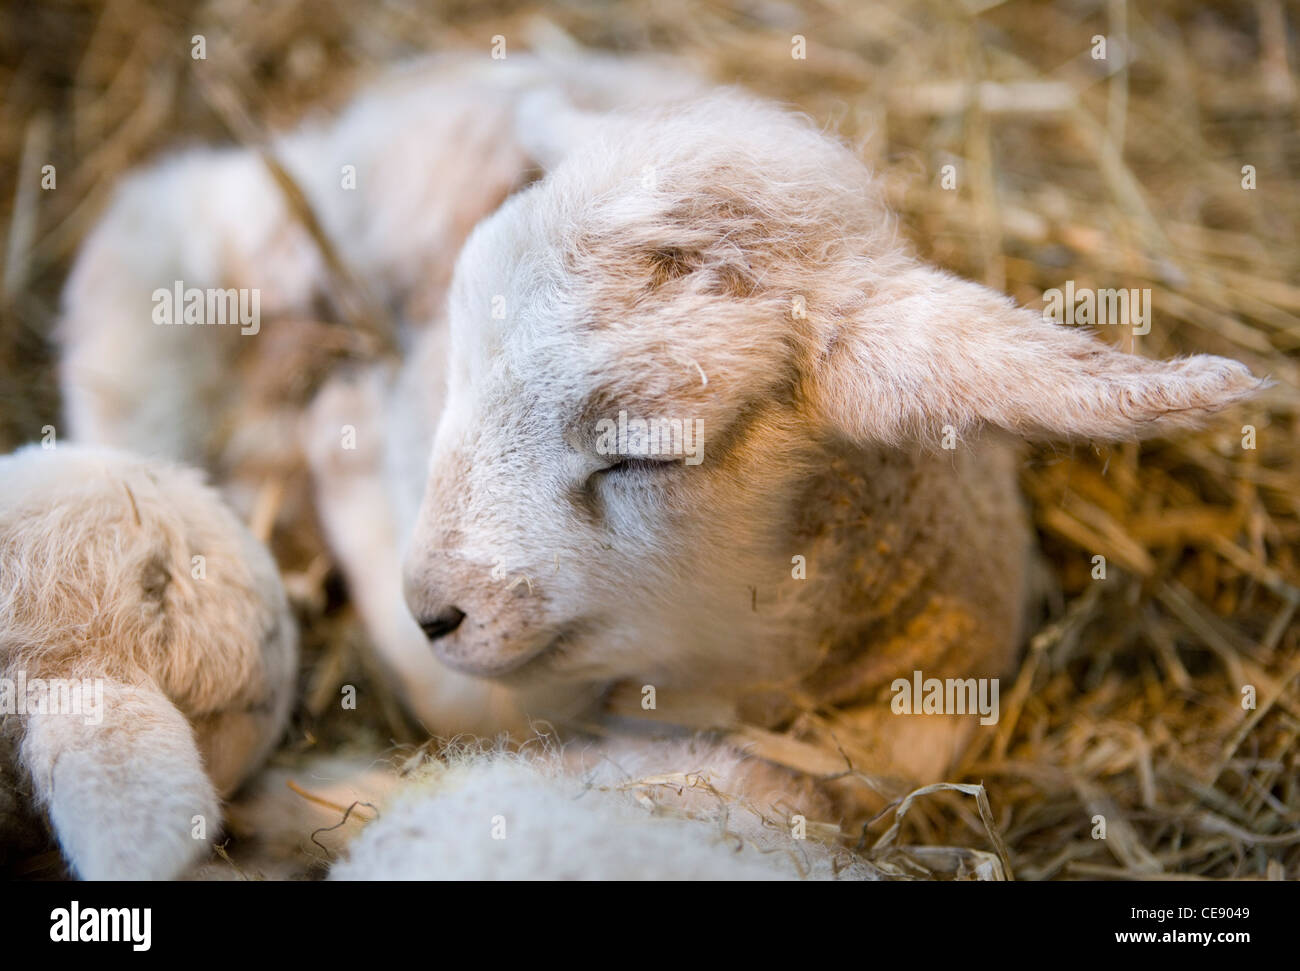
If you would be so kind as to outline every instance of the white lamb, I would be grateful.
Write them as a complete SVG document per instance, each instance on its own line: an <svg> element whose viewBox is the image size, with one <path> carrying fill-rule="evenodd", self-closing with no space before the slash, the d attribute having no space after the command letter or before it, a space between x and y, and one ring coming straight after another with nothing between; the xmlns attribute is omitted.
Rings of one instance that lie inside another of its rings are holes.
<svg viewBox="0 0 1300 971"><path fill-rule="evenodd" d="M781 724L800 709L863 705L882 742L861 767L926 779L941 772L969 718L898 719L887 705L890 683L919 669L936 677L995 678L1005 672L1018 640L1030 543L1015 480L1013 438L1125 439L1191 426L1261 385L1239 363L1204 355L1163 363L1120 352L1080 331L1051 324L992 291L919 264L898 239L868 173L850 152L797 117L742 95L724 93L688 103L613 117L572 116L568 153L542 182L517 194L473 232L458 262L450 299L447 380L417 524L406 554L405 597L443 660L459 670L517 685L547 684L595 701L612 684L653 685L660 705L705 697L712 727ZM612 434L640 418L661 426L658 455L632 434L611 450ZM701 427L693 447L677 435ZM940 448L946 428L957 447Z"/></svg>
<svg viewBox="0 0 1300 971"><path fill-rule="evenodd" d="M32 445L0 459L0 708L5 757L0 778L26 797L0 814L0 833L34 810L45 814L73 871L85 879L162 879L178 877L205 856L222 823L220 802L260 765L285 728L297 670L296 630L273 560L194 470L98 448Z"/></svg>
<svg viewBox="0 0 1300 971"><path fill-rule="evenodd" d="M480 879L693 880L873 879L879 872L843 847L828 846L815 837L816 808L825 810L824 802L768 765L738 758L734 750L697 741L644 743L623 739L586 750L509 753L453 752L422 766L381 808L378 820L367 823L329 874L331 879Z"/></svg>
<svg viewBox="0 0 1300 971"><path fill-rule="evenodd" d="M1239 363L1207 356L1152 362L1045 321L999 294L918 263L897 236L869 172L841 145L794 115L733 91L630 112L583 113L553 86L540 99L516 88L505 143L546 166L550 174L512 197L472 233L458 260L445 322L434 300L399 369L383 364L331 372L310 411L302 439L324 528L376 644L432 732L516 727L524 714L592 721L623 713L624 688L674 724L743 739L814 709L846 733L845 753L858 769L918 782L939 777L976 724L969 716L893 717L886 692L896 677L999 678L1017 647L1031 544L1016 486L1016 438L1123 440L1195 425L1261 386ZM237 379L212 410L182 409L203 427L177 430L163 420L171 391L134 389L131 365L93 355L88 314L102 276L86 270L121 248L126 223L108 220L73 276L65 336L65 385L84 395L73 423L97 437L132 437L143 414L158 416L157 440L191 456L211 423L239 412ZM432 847L475 825L494 797L528 803L518 764L485 760L454 770L464 775L368 825L341 876L390 875L403 842ZM360 257L367 274L382 282L441 247L418 216L430 198L460 198L462 184L410 175L384 192L406 223ZM145 267L96 319L99 328L136 333L137 352L155 357L163 340L180 376L203 370L191 330L156 338L141 305L148 282L172 271ZM724 745L709 760L740 789L758 763ZM365 237L372 213L362 204L336 226L341 241ZM565 791L548 766L531 776L539 807ZM556 857L541 852L510 875L554 876ZM437 850L425 863L467 876L473 864ZM117 397L83 393L92 359ZM229 247L237 232L205 234L200 220L193 247ZM212 263L206 286L230 286L229 267ZM224 475L240 479L239 453L224 451ZM131 205L161 218L162 207L141 192ZM291 267L285 291L313 288ZM507 873L483 855L481 875ZM634 743L653 762L660 743Z"/></svg>
<svg viewBox="0 0 1300 971"><path fill-rule="evenodd" d="M450 670L436 660L402 601L397 543L409 534L421 493L406 483L423 477L436 405L422 396L441 394L434 382L410 375L411 404L367 429L355 413L345 423L357 430L355 450L342 449L343 427L318 425L302 435L302 407L317 386L375 351L342 326L322 322L322 306L336 299L338 280L256 148L186 151L128 175L77 256L62 297L60 374L69 437L209 468L233 505L249 519L272 508L271 546L300 546L320 521L378 651L426 728L440 734L526 727L527 720L508 693ZM506 61L447 54L390 71L363 89L337 119L311 122L265 146L295 181L341 258L375 305L392 315L391 340L415 355L436 353L437 335L421 345L421 334L441 323L454 257L473 226L538 171L531 140L545 140L545 128L522 131L516 117L534 117L552 104L610 105L664 101L698 88L690 74L647 60L592 57L571 61L515 55ZM227 325L185 325L179 306L170 307L172 323L160 323L161 292L173 293L178 280L184 290L216 291L213 308L226 311ZM233 294L257 292L258 322L236 326ZM391 369L381 366L357 378L387 387ZM315 444L319 464L309 480L304 460Z"/></svg>

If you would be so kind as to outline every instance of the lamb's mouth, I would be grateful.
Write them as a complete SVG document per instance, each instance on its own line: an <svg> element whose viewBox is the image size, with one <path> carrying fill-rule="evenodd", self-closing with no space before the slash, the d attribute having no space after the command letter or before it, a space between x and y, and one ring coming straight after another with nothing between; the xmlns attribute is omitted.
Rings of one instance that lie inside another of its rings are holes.
<svg viewBox="0 0 1300 971"><path fill-rule="evenodd" d="M514 682L527 680L545 671L563 651L574 633L573 628L565 626L558 631L548 640L541 640L540 646L503 657L489 654L486 658L473 651L467 655L459 652L456 645L448 638L438 641L436 650L441 660L457 671L482 678L497 679Z"/></svg>

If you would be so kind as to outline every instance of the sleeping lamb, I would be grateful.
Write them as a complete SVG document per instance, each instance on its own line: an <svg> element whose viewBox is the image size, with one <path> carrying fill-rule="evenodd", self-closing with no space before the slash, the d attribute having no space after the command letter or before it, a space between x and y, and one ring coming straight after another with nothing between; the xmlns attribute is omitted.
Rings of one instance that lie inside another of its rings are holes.
<svg viewBox="0 0 1300 971"><path fill-rule="evenodd" d="M476 226L458 257L446 307L425 295L428 318L408 331L402 359L330 369L300 426L318 514L374 641L430 731L492 733L538 715L636 737L626 715L719 735L733 766L752 765L734 748L811 710L831 722L855 768L918 783L939 778L979 722L964 713L900 719L891 712L889 688L898 678L995 679L1006 672L1020 638L1031 542L1016 484L1017 439L1125 440L1195 426L1262 385L1239 363L1203 355L1162 363L1124 353L1015 305L1004 296L919 263L900 240L870 173L845 147L798 116L730 90L627 110L580 110L562 84L531 93L522 85L495 118L512 155L547 172ZM165 420L176 388L139 389L88 350L108 332L132 333L132 346L226 389L217 411L180 410L215 427L241 408L239 380L212 367L184 327L157 339L140 304L174 269L142 263L107 311L92 300L134 223L111 215L73 274L62 343L75 432L147 449L152 441L218 466L226 481L241 482L240 453L196 447L205 430L132 435ZM260 263L233 231L204 239L202 220L187 227L193 252L226 252L195 285L228 286L230 265L254 283ZM420 176L419 167L383 188L388 211L418 212L423 199L457 197L459 185ZM316 286L309 260L275 264L283 314L299 313ZM409 268L441 248L414 217L381 247ZM312 196L328 227L364 234L368 211L323 191ZM348 875L374 875L390 845L384 816L358 845ZM366 273L381 283L397 275L375 258L367 253ZM162 221L165 213L137 191L130 203ZM324 180L300 154L304 183ZM469 798L464 786L429 798Z"/></svg>
<svg viewBox="0 0 1300 971"><path fill-rule="evenodd" d="M861 768L934 780L974 722L968 717L896 718L888 702L891 683L920 669L926 677L992 679L1006 672L1020 635L1030 540L1016 486L1016 439L1115 440L1190 427L1261 385L1241 364L1207 355L1160 363L1124 353L1015 305L1003 296L918 263L899 240L867 172L851 153L802 119L740 94L722 93L671 107L598 117L571 112L548 177L511 198L473 232L458 261L449 306L446 381L416 524L405 548L405 599L441 659L456 670L518 686L549 686L594 702L614 683L655 688L656 703L707 713L699 728L782 725L799 710L855 707L866 738Z"/></svg>

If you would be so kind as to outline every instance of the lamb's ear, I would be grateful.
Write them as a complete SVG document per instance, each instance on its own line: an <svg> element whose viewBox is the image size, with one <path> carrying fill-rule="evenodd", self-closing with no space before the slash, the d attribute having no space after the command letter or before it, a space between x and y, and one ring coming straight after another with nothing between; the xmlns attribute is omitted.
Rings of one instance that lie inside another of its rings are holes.
<svg viewBox="0 0 1300 971"><path fill-rule="evenodd" d="M1027 438L1116 440L1138 438L1202 424L1210 415L1268 385L1238 362L1205 354L1161 362L1117 350L1082 330L1052 323L994 291L931 268L917 267L893 277L828 337L812 383L814 402L831 426L855 441L894 443L939 441L949 425L959 434L981 424L995 425Z"/></svg>

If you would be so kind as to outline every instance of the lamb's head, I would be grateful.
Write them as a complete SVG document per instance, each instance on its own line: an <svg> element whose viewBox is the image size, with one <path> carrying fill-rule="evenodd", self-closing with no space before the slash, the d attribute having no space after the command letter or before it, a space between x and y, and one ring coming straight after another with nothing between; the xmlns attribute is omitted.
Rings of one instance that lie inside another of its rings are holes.
<svg viewBox="0 0 1300 971"><path fill-rule="evenodd" d="M544 180L516 196L474 232L459 261L452 290L448 392L434 444L426 493L406 564L407 601L446 662L474 674L600 682L624 677L701 679L772 675L781 667L757 640L779 634L797 657L791 624L806 616L783 601L777 610L756 611L756 588L791 585L791 525L810 516L799 501L834 449L878 456L885 449L921 451L950 429L965 444L982 425L1036 437L1128 438L1196 421L1258 385L1240 364L1203 356L1165 365L1118 352L1080 332L1047 323L998 294L922 266L898 242L870 175L849 151L796 117L741 96L725 94L667 110L594 122ZM1015 491L1010 474L987 488Z"/></svg>

